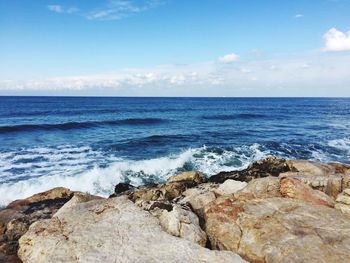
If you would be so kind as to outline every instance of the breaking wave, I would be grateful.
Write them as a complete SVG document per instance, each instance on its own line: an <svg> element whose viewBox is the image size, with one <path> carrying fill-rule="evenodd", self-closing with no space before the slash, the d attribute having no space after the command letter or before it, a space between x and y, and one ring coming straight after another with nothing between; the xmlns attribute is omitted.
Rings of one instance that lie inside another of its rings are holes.
<svg viewBox="0 0 350 263"><path fill-rule="evenodd" d="M252 162L269 154L268 150L264 151L259 144L225 149L204 146L199 148L189 149L179 153L163 157L146 160L130 160L113 157L103 157L102 153L93 151L90 147L82 147L78 148L65 146L60 149L40 148L25 151L14 158L11 153L3 154L0 159L14 163L7 163L0 173L3 182L0 186L0 205L4 205L13 200L27 197L36 193L60 186L80 191L106 196L112 193L115 185L120 182L126 182L136 185L154 182L163 182L169 177L179 172L191 170L198 170L209 176L225 170L237 170L245 168ZM20 161L17 168L21 167L29 172L14 176L10 171L6 171L6 167L16 167L15 162ZM28 157L38 159L34 166L32 162L22 163Z"/></svg>

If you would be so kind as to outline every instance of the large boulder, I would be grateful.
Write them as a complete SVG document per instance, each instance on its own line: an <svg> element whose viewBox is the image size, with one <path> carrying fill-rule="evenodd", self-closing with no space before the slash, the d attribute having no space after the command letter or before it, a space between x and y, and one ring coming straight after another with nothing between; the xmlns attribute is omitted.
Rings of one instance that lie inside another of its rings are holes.
<svg viewBox="0 0 350 263"><path fill-rule="evenodd" d="M272 263L283 262L310 262L325 263L350 262L350 221L348 217L335 209L294 199L277 197L262 199L239 200L231 196L223 196L210 203L205 213L206 232L214 249L234 251L250 262Z"/></svg>
<svg viewBox="0 0 350 263"><path fill-rule="evenodd" d="M52 215L68 201L71 199L74 193L68 189L60 187L58 187L45 192L39 193L25 199L17 200L11 203L4 209L0 211L0 262L20 262L17 256L18 240L27 230L32 223L38 220L51 218Z"/></svg>
<svg viewBox="0 0 350 263"><path fill-rule="evenodd" d="M254 179L249 182L246 187L235 193L235 197L238 198L254 199L258 198L279 197L281 196L280 189L280 179L276 177L275 177L270 176L262 178Z"/></svg>
<svg viewBox="0 0 350 263"><path fill-rule="evenodd" d="M184 172L180 174L169 178L166 183L162 184L155 184L143 186L125 192L134 203L141 204L145 202L156 201L171 201L176 198L179 198L187 189L195 187L199 184L203 183L206 180L203 174L198 172ZM116 192L112 197L117 196Z"/></svg>
<svg viewBox="0 0 350 263"><path fill-rule="evenodd" d="M192 171L188 172L184 172L174 176L170 177L167 181L168 183L181 182L188 182L198 184L203 183L207 180L206 179L203 174L197 171Z"/></svg>
<svg viewBox="0 0 350 263"><path fill-rule="evenodd" d="M125 196L103 200L94 200L70 206L57 213L52 219L39 221L31 225L27 232L20 240L19 256L24 263L69 262L91 262L96 263L121 262L125 263L134 262L246 262L236 254L228 251L212 251L190 241L172 236L165 232L159 224L158 220L148 212L144 211L125 197Z"/></svg>
<svg viewBox="0 0 350 263"><path fill-rule="evenodd" d="M314 190L309 186L303 183L298 180L293 178L286 177L281 179L280 184L280 191L283 197L287 197L291 198L298 199L310 202L314 204L321 205L329 206L330 207L334 207L335 203L334 200L324 193L318 190Z"/></svg>
<svg viewBox="0 0 350 263"><path fill-rule="evenodd" d="M239 181L243 181L248 182L255 178L260 178L270 176L279 176L279 174L290 171L290 169L285 160L274 156L270 156L264 159L260 160L253 163L246 169L239 171L221 172L209 178L209 182L222 183L228 179L231 179Z"/></svg>
<svg viewBox="0 0 350 263"><path fill-rule="evenodd" d="M199 222L199 218L192 211L181 206L176 204L172 208L170 211L167 209L154 209L151 213L157 217L161 225L166 232L174 236L180 237L188 240L198 244L204 247L206 246L207 238L206 234L201 228Z"/></svg>
<svg viewBox="0 0 350 263"><path fill-rule="evenodd" d="M223 183L219 185L217 189L214 190L214 192L218 195L226 195L233 194L246 187L247 185L247 183L245 182L237 181L230 179L228 179Z"/></svg>
<svg viewBox="0 0 350 263"><path fill-rule="evenodd" d="M179 203L187 205L192 209L200 219L202 219L204 214L204 210L206 206L217 198L217 194L215 192L217 189L218 185L210 183L206 184L202 184L194 188L187 189L186 191L182 193L183 197L183 198L179 200Z"/></svg>
<svg viewBox="0 0 350 263"><path fill-rule="evenodd" d="M335 163L331 163L325 164L309 161L303 160L288 160L287 163L290 171L285 173L280 174L280 177L291 177L296 179L308 185L317 190L319 190L334 198L346 188L350 188L350 166L346 164Z"/></svg>

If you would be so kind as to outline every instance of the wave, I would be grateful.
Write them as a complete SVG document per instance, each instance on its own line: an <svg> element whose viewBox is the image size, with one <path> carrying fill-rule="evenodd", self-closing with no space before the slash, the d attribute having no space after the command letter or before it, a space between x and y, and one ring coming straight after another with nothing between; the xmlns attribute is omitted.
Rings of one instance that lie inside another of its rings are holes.
<svg viewBox="0 0 350 263"><path fill-rule="evenodd" d="M209 120L226 120L245 119L251 119L266 118L267 116L268 115L259 114L244 113L240 114L228 114L210 115L205 115L201 117L202 119Z"/></svg>
<svg viewBox="0 0 350 263"><path fill-rule="evenodd" d="M348 153L350 153L350 138L341 138L343 139L338 139L330 140L328 143L328 145L334 148L344 151Z"/></svg>
<svg viewBox="0 0 350 263"><path fill-rule="evenodd" d="M169 121L158 118L127 118L129 119L111 120L96 121L76 122L69 122L53 124L26 124L7 126L0 126L0 133L19 132L26 131L49 130L67 130L76 129L91 128L108 125L155 125L165 123Z"/></svg>
<svg viewBox="0 0 350 263"><path fill-rule="evenodd" d="M42 175L34 177L17 177L17 181L8 181L0 184L0 205L4 205L13 200L27 197L38 192L45 191L54 187L63 186L73 190L87 192L104 196L111 194L116 184L120 182L127 182L137 186L147 183L154 182L163 182L172 175L183 171L194 170L198 170L209 176L225 170L236 170L245 168L252 162L269 154L270 153L257 144L247 146L237 147L230 149L224 149L204 146L199 148L189 149L180 153L152 159L139 161L117 158L111 158L106 165L102 166L96 164L89 169L82 164L83 172L76 169L75 163L84 160L88 163L90 158L88 153L92 154L90 149L84 149L86 157L74 158L72 165L66 165L55 170L49 171L55 167L52 160L47 162L46 172L42 171ZM36 170L31 168L26 168L30 171ZM98 152L93 154L98 156Z"/></svg>

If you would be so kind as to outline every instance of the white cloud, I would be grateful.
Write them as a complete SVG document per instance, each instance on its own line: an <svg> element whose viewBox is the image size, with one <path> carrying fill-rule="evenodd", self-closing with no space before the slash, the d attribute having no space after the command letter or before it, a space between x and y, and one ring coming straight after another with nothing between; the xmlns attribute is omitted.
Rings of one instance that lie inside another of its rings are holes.
<svg viewBox="0 0 350 263"><path fill-rule="evenodd" d="M29 94L52 95L56 94L97 95L152 96L276 96L350 96L350 67L350 55L339 56L330 54L324 54L320 56L291 59L281 58L277 59L263 60L238 61L233 64L228 64L223 67L214 61L185 65L166 65L142 69L136 68L119 70L115 72L91 75L56 77L43 79L23 80L0 80L0 94Z"/></svg>
<svg viewBox="0 0 350 263"><path fill-rule="evenodd" d="M237 54L231 53L226 55L225 55L221 57L219 57L218 61L222 63L231 63L239 60L239 56Z"/></svg>
<svg viewBox="0 0 350 263"><path fill-rule="evenodd" d="M62 13L63 11L63 10L62 6L58 5L48 5L47 7L50 11L58 13Z"/></svg>
<svg viewBox="0 0 350 263"><path fill-rule="evenodd" d="M140 3L135 1L129 0L109 0L105 6L90 12L85 16L87 19L94 20L118 20L130 16L130 15L146 11L155 7L163 3L161 0L147 0Z"/></svg>
<svg viewBox="0 0 350 263"><path fill-rule="evenodd" d="M297 19L299 18L303 18L305 16L302 14L297 14L293 17Z"/></svg>
<svg viewBox="0 0 350 263"><path fill-rule="evenodd" d="M48 10L49 10L56 13L64 13L71 14L79 11L79 9L75 7L68 7L66 8L60 5L49 5L47 6Z"/></svg>
<svg viewBox="0 0 350 263"><path fill-rule="evenodd" d="M324 37L325 46L324 50L327 51L350 51L350 31L344 33L340 31L339 31L335 28L331 28L329 31L324 34L323 39Z"/></svg>

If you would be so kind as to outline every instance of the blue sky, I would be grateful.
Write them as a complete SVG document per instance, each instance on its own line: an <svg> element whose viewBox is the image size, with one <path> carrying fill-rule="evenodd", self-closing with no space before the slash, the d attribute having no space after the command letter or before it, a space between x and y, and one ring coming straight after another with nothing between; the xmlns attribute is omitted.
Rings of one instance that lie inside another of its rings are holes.
<svg viewBox="0 0 350 263"><path fill-rule="evenodd" d="M350 96L350 0L197 0L55 0L51 1L37 0L0 0L0 95L95 95L150 96Z"/></svg>

